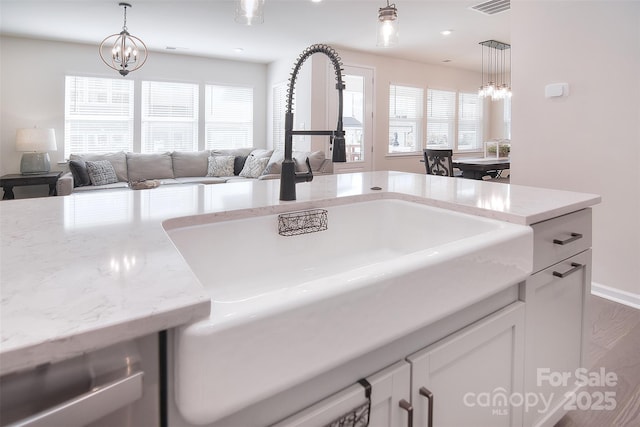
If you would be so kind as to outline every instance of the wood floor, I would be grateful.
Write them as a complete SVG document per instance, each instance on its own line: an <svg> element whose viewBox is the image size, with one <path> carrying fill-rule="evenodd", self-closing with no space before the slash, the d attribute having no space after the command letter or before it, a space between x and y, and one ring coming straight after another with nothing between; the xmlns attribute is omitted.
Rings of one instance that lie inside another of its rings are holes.
<svg viewBox="0 0 640 427"><path fill-rule="evenodd" d="M554 427L640 427L640 310L636 309L591 295L590 317L592 334L588 349L588 358L590 372L599 372L599 368L603 368L608 372L614 372L618 378L617 385L613 387L590 387L585 390L592 395L596 392L615 391L616 408L612 410L575 410L567 413Z"/></svg>

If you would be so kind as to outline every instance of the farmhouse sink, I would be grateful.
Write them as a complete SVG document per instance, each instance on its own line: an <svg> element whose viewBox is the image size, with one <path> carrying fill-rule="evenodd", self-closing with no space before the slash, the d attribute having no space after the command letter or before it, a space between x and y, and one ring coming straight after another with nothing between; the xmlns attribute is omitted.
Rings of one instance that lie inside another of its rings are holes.
<svg viewBox="0 0 640 427"><path fill-rule="evenodd" d="M175 336L176 403L185 419L198 425L212 422L338 366L483 299L525 279L532 271L532 228L432 207L400 199L382 198L334 206L319 206L326 211L327 230L286 237L279 234L278 215L272 214L232 220L216 220L215 216L190 218L195 225L181 226L184 222L169 220L164 223L165 231L213 299L210 318L177 329Z"/></svg>

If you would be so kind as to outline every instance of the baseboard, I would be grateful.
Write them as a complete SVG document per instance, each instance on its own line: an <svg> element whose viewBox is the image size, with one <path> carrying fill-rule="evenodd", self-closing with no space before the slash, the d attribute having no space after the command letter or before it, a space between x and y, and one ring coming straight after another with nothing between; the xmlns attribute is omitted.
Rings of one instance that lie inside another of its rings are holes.
<svg viewBox="0 0 640 427"><path fill-rule="evenodd" d="M640 309L640 294L637 294L592 282L591 293L594 295L614 301L631 307L636 309Z"/></svg>

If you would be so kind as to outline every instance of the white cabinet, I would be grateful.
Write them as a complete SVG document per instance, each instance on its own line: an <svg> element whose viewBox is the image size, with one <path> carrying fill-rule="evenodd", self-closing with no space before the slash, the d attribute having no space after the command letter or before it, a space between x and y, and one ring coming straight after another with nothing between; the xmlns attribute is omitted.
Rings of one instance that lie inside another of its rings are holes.
<svg viewBox="0 0 640 427"><path fill-rule="evenodd" d="M501 426L522 426L522 407L509 404L511 395L523 394L524 303L517 302L482 320L408 357L412 367L412 402L414 409L414 427Z"/></svg>
<svg viewBox="0 0 640 427"><path fill-rule="evenodd" d="M408 357L407 362L401 361L367 379L371 386L371 410L369 427L407 427L512 426L522 425L522 406L512 407L504 404L504 399L515 393L522 394L523 386L524 306L523 302L515 302L493 314ZM360 384L356 384L279 423L275 427L310 427L327 426L366 403L365 390Z"/></svg>
<svg viewBox="0 0 640 427"><path fill-rule="evenodd" d="M565 413L566 393L575 392L576 370L586 366L585 351L588 331L586 326L588 297L590 293L591 275L591 221L591 209L587 209L534 225L534 265L543 268L528 279L524 288L524 300L526 304L526 335L525 390L529 396L537 396L537 404L528 407L524 417L524 426L553 426Z"/></svg>
<svg viewBox="0 0 640 427"><path fill-rule="evenodd" d="M409 408L410 372L410 365L403 361L395 364L367 378L365 384L356 384L323 400L312 406L278 423L273 427L314 427L331 425L360 426L366 425L366 417L369 412L369 427L410 426L410 412L405 408ZM367 393L370 397L370 407L368 400Z"/></svg>

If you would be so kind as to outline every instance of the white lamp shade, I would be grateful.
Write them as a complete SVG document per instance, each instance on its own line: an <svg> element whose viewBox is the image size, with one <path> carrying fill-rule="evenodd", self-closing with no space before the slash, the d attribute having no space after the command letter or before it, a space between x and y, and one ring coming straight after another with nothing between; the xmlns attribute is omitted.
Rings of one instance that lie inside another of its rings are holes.
<svg viewBox="0 0 640 427"><path fill-rule="evenodd" d="M16 151L25 152L44 152L57 150L55 134L54 129L29 128L27 129L18 129L16 135Z"/></svg>

